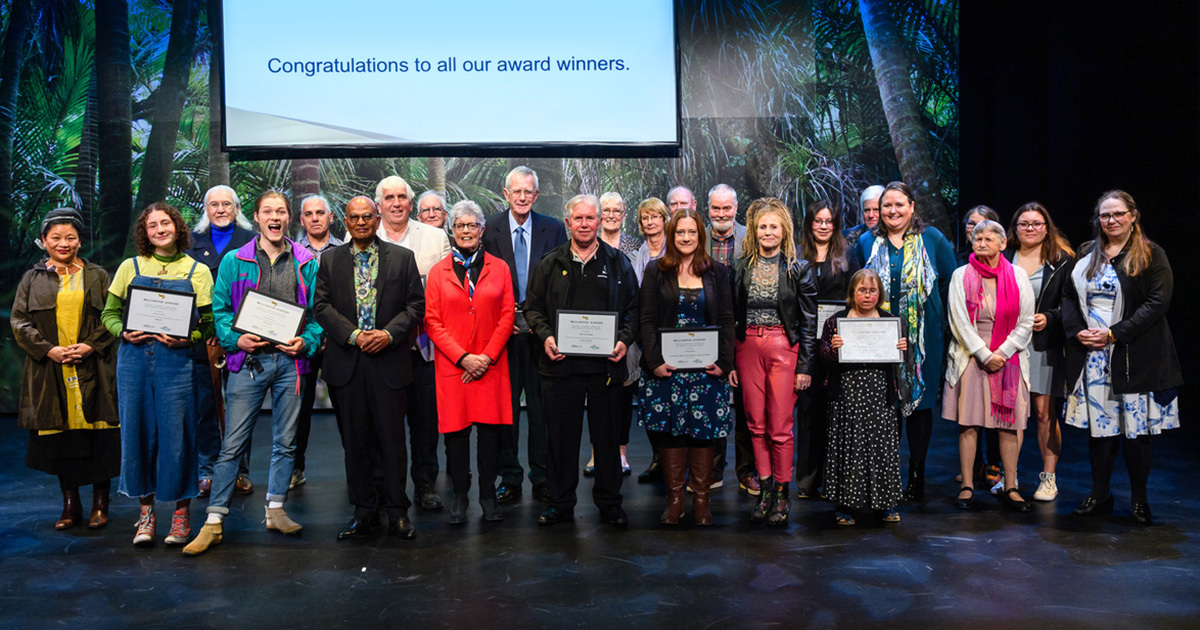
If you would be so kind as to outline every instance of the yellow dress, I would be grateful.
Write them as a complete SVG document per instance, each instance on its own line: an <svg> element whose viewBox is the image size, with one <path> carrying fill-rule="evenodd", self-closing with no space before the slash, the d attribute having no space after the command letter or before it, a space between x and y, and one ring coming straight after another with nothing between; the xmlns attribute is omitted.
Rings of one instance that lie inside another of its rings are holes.
<svg viewBox="0 0 1200 630"><path fill-rule="evenodd" d="M60 275L60 287L56 301L56 321L58 332L58 345L65 347L77 343L85 297L83 271L81 267L77 272ZM93 430L119 428L104 422L89 423L84 419L82 395L78 380L77 370L74 365L62 364L61 367L66 388L68 413L67 430ZM58 430L38 431L39 436L62 433Z"/></svg>

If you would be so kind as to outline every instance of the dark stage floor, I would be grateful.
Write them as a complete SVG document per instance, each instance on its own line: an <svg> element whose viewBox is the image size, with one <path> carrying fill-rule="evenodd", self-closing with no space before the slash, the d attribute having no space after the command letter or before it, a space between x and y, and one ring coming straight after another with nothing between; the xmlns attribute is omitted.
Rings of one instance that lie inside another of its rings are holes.
<svg viewBox="0 0 1200 630"><path fill-rule="evenodd" d="M413 543L378 537L361 543L335 541L335 534L348 518L340 445L331 415L316 418L307 484L293 493L287 509L306 528L299 539L266 532L262 524L270 423L260 421L251 465L256 494L235 500L223 544L200 558L186 559L174 548L134 549L131 542L138 507L132 498L114 500L112 523L106 530L53 531L61 507L56 479L23 467L26 438L10 416L0 420L0 627L254 627L258 628L395 627L523 628L528 627L672 628L805 627L1164 628L1200 626L1200 494L1188 479L1200 462L1195 443L1177 432L1157 438L1150 498L1158 524L1145 529L1132 525L1128 516L1127 479L1121 461L1114 482L1118 513L1082 522L1068 515L1086 493L1089 478L1084 434L1068 429L1058 500L1028 515L1004 513L987 497L973 514L954 509L955 432L949 422L936 425L929 469L933 481L924 505L903 506L901 524L835 527L832 505L805 501L794 507L787 531L756 529L746 519L752 499L739 493L731 470L714 496L715 528L664 530L656 522L662 507L661 486L626 481L627 532L600 526L585 479L574 524L539 529L534 521L542 506L529 497L507 511L503 523L484 524L474 503L467 526L446 525L444 512L412 512L420 535ZM1022 489L1032 494L1040 464L1035 443L1028 439L1023 450ZM645 435L635 428L630 453L636 472L649 461ZM194 527L198 530L205 502L193 504Z"/></svg>

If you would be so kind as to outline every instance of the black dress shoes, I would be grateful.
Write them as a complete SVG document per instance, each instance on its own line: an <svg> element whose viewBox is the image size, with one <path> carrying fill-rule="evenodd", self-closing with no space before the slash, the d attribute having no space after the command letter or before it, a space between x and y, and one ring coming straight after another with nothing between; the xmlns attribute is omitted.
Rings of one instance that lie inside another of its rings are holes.
<svg viewBox="0 0 1200 630"><path fill-rule="evenodd" d="M414 527L408 517L403 515L394 518L390 521L387 532L388 535L406 540L411 540L415 538L417 534Z"/></svg>
<svg viewBox="0 0 1200 630"><path fill-rule="evenodd" d="M538 524L542 526L547 526L573 521L573 512L554 507L550 507L541 513L538 517Z"/></svg>
<svg viewBox="0 0 1200 630"><path fill-rule="evenodd" d="M521 487L504 483L497 487L496 494L496 499L499 504L507 504L514 503L520 500L522 493Z"/></svg>
<svg viewBox="0 0 1200 630"><path fill-rule="evenodd" d="M966 510L972 509L975 503L973 486L965 486L960 488L959 494L960 496L956 498L955 507L959 509ZM971 493L965 498L961 496L965 492Z"/></svg>
<svg viewBox="0 0 1200 630"><path fill-rule="evenodd" d="M550 491L547 483L543 483L535 484L532 489L532 494L535 499L544 503L551 503Z"/></svg>
<svg viewBox="0 0 1200 630"><path fill-rule="evenodd" d="M448 523L457 525L465 523L468 506L468 498L466 494L458 494L456 493L452 500L448 518Z"/></svg>
<svg viewBox="0 0 1200 630"><path fill-rule="evenodd" d="M998 497L1004 506L1014 511L1023 513L1032 511L1032 506L1029 501L1023 499L1019 500L1013 499L1013 495L1020 497L1019 491L1015 486L1000 493Z"/></svg>
<svg viewBox="0 0 1200 630"><path fill-rule="evenodd" d="M443 501L433 484L422 484L417 487L417 492L420 508L427 510L435 510L442 509L444 505Z"/></svg>
<svg viewBox="0 0 1200 630"><path fill-rule="evenodd" d="M1137 524L1144 525L1153 525L1152 518L1150 509L1147 503L1134 503L1132 506L1132 515L1133 519Z"/></svg>
<svg viewBox="0 0 1200 630"><path fill-rule="evenodd" d="M1114 497L1110 493L1105 499L1097 499L1090 495L1072 512L1073 515L1084 517L1096 514L1104 514L1111 513L1114 503Z"/></svg>
<svg viewBox="0 0 1200 630"><path fill-rule="evenodd" d="M374 527L378 516L373 516L364 520L357 517L353 518L345 528L338 533L338 540L358 539L366 537Z"/></svg>
<svg viewBox="0 0 1200 630"><path fill-rule="evenodd" d="M614 505L601 510L601 521L605 524L621 527L626 526L628 522L627 514L620 505Z"/></svg>

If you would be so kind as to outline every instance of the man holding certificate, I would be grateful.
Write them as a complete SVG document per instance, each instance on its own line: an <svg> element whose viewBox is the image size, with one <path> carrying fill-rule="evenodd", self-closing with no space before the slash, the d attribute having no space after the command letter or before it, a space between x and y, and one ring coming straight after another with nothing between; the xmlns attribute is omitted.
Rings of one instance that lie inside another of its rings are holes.
<svg viewBox="0 0 1200 630"><path fill-rule="evenodd" d="M544 409L557 411L556 417L548 418L548 476L550 507L539 516L539 525L551 525L572 520L579 474L579 453L585 398L588 406L589 430L595 457L595 482L593 497L604 523L620 526L627 524L627 516L621 506L620 423L619 405L626 368L624 359L628 346L635 341L638 283L632 267L621 252L597 238L600 223L599 202L594 195L577 195L566 202L566 226L570 236L568 242L548 253L538 265L529 281L525 316L532 331L541 342L543 351L539 361Z"/></svg>
<svg viewBox="0 0 1200 630"><path fill-rule="evenodd" d="M286 237L291 210L284 194L269 190L257 198L253 212L260 236L223 258L213 290L214 316L218 340L227 352L226 365L230 373L226 389L226 432L215 468L207 519L197 537L183 549L185 555L197 555L223 540L223 527L238 471L238 464L247 446L265 397L270 393L272 405L272 453L267 492L266 527L292 536L302 529L283 509L293 469L296 429L304 380L310 369L308 358L320 348L323 331L313 318L312 303L318 263L315 256Z"/></svg>

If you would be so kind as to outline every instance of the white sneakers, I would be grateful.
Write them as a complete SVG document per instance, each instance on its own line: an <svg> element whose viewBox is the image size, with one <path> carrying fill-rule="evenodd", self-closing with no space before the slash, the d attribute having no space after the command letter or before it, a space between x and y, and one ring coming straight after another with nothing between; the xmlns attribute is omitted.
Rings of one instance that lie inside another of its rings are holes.
<svg viewBox="0 0 1200 630"><path fill-rule="evenodd" d="M1039 474L1040 480L1038 488L1034 494L1033 499L1039 501L1054 501L1057 497L1058 491L1056 483L1056 473L1051 473L1043 472Z"/></svg>

